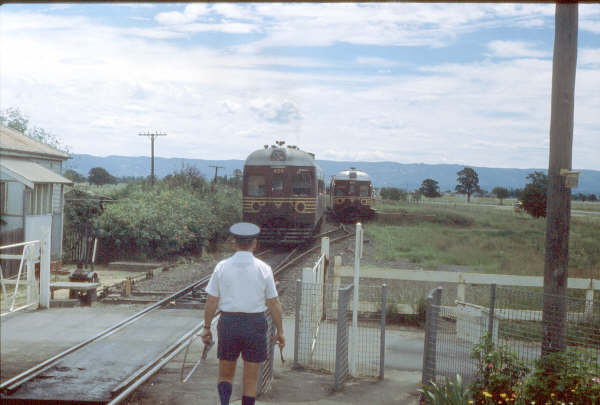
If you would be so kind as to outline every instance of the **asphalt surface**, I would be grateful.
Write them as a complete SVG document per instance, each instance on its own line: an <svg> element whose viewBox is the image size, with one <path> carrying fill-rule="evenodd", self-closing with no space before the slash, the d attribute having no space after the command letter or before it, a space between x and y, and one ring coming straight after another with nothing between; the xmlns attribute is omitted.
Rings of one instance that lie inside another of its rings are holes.
<svg viewBox="0 0 600 405"><path fill-rule="evenodd" d="M71 357L68 362L57 364L46 377L35 381L18 395L23 398L49 398L61 392L64 397L57 399L105 400L107 391L149 359L167 346L202 319L201 310L170 310L156 310L137 323L129 332L117 333L102 346L91 346ZM351 379L341 393L332 393L333 376L329 374L292 370L294 319L287 317L284 326L287 342L284 352L284 364L276 355L274 367L274 379L271 391L261 397L259 403L298 404L354 404L370 402L381 404L418 404L416 393L421 376L423 333L417 329L399 328L389 329L386 334L386 361L385 378L381 381L374 378ZM1 321L1 379L4 381L88 338L143 308L139 306L129 307L96 304L92 307L58 308L14 314ZM180 382L183 353L176 357L156 375L142 386L128 401L132 404L217 404L216 381L218 363L214 349L186 384ZM199 358L203 347L197 340L190 347L186 370ZM241 398L241 363L234 387L233 400ZM374 401L367 398L379 398Z"/></svg>

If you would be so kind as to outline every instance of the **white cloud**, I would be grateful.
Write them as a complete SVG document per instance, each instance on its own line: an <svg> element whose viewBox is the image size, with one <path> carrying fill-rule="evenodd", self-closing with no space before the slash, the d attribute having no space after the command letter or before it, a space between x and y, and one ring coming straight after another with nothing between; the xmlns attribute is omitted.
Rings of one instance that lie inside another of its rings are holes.
<svg viewBox="0 0 600 405"><path fill-rule="evenodd" d="M183 12L175 11L158 13L155 17L156 21L161 24L168 25L177 25L188 24L197 20L201 16L206 15L209 11L208 5L200 3L192 3L194 4L189 4L185 7Z"/></svg>
<svg viewBox="0 0 600 405"><path fill-rule="evenodd" d="M534 44L523 41L509 41L498 40L489 42L487 46L491 52L491 56L502 58L547 58L553 56L550 52L533 49Z"/></svg>
<svg viewBox="0 0 600 405"><path fill-rule="evenodd" d="M271 44L284 46L333 44L344 41L375 46L393 44L440 46L482 26L523 25L552 17L553 6L514 6L391 4L341 4L243 5L219 4L196 10L181 9L176 26L163 24L151 27L101 25L98 20L85 17L55 17L32 13L2 12L0 54L11 56L0 60L3 106L19 106L35 124L56 134L77 153L147 155L148 143L137 133L154 129L170 134L156 143L159 156L227 159L244 157L252 151L281 138L317 154L317 158L437 163L443 162L502 167L546 167L550 109L551 63L549 52L533 41L497 41L489 44L489 52L501 58L477 58L468 62L419 65L418 70L399 74L404 66L387 57L372 57L366 52L348 55L348 67L394 68L395 74L385 76L330 69L338 66L314 55L299 57L253 52ZM580 49L577 77L574 164L580 167L600 169L597 158L598 112L600 108L600 57L597 46ZM212 31L223 31L231 23L250 46L209 48L193 40L192 28L205 26ZM242 36L257 26L262 32L259 40ZM309 68L285 70L287 66ZM185 41L169 41L184 36Z"/></svg>
<svg viewBox="0 0 600 405"><path fill-rule="evenodd" d="M287 124L293 121L302 119L302 115L296 104L292 101L287 99L279 100L268 98L258 98L250 101L250 109L262 119L272 123Z"/></svg>

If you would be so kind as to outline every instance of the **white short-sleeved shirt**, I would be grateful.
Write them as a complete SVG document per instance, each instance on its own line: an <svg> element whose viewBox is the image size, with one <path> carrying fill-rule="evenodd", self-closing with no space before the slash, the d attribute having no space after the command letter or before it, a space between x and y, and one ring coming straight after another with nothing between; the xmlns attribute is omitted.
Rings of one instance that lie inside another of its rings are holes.
<svg viewBox="0 0 600 405"><path fill-rule="evenodd" d="M219 298L218 309L227 312L235 312L254 313L267 311L265 300L278 297L271 267L264 262L254 257L252 253L247 251L238 251L230 258L222 261L217 264L205 291L211 295Z"/></svg>

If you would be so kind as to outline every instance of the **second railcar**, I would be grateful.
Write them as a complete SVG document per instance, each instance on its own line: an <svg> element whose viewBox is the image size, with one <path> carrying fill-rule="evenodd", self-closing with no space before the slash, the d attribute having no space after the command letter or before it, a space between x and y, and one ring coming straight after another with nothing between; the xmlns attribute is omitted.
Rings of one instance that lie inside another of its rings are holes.
<svg viewBox="0 0 600 405"><path fill-rule="evenodd" d="M243 182L243 221L255 223L262 229L258 240L270 244L297 244L311 239L321 223L325 210L326 198L323 172L315 160L314 154L303 151L295 146L284 146L284 142L277 142L277 145L267 146L252 153L245 160Z"/></svg>
<svg viewBox="0 0 600 405"><path fill-rule="evenodd" d="M355 168L342 171L332 176L329 188L329 199L328 203L331 213L339 219L343 221L351 222L363 218L368 218L374 215L374 195L372 182L370 176L366 173Z"/></svg>

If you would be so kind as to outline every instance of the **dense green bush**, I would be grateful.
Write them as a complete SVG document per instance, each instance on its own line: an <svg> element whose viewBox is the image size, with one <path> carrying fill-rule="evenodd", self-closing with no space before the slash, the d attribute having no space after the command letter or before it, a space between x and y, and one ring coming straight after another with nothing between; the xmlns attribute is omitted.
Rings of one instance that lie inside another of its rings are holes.
<svg viewBox="0 0 600 405"><path fill-rule="evenodd" d="M497 404L501 404L513 401L517 398L521 380L529 371L522 361L517 358L516 354L505 347L497 348L487 334L482 339L479 344L475 345L470 356L477 361L477 367L476 378L471 387L474 404L478 405Z"/></svg>
<svg viewBox="0 0 600 405"><path fill-rule="evenodd" d="M125 257L154 258L166 258L179 254L196 254L210 242L226 236L228 227L234 222L239 220L241 212L241 196L239 192L225 188L218 189L215 194L201 194L190 188L181 187L171 188L158 185L154 191L137 191L106 206L104 211L97 221L98 233L100 240L99 260L107 261Z"/></svg>
<svg viewBox="0 0 600 405"><path fill-rule="evenodd" d="M558 352L544 356L537 361L534 372L526 378L523 385L522 395L527 404L535 402L537 404L567 404L590 405L600 403L600 370L598 364L598 359L580 350L569 350L565 352Z"/></svg>

